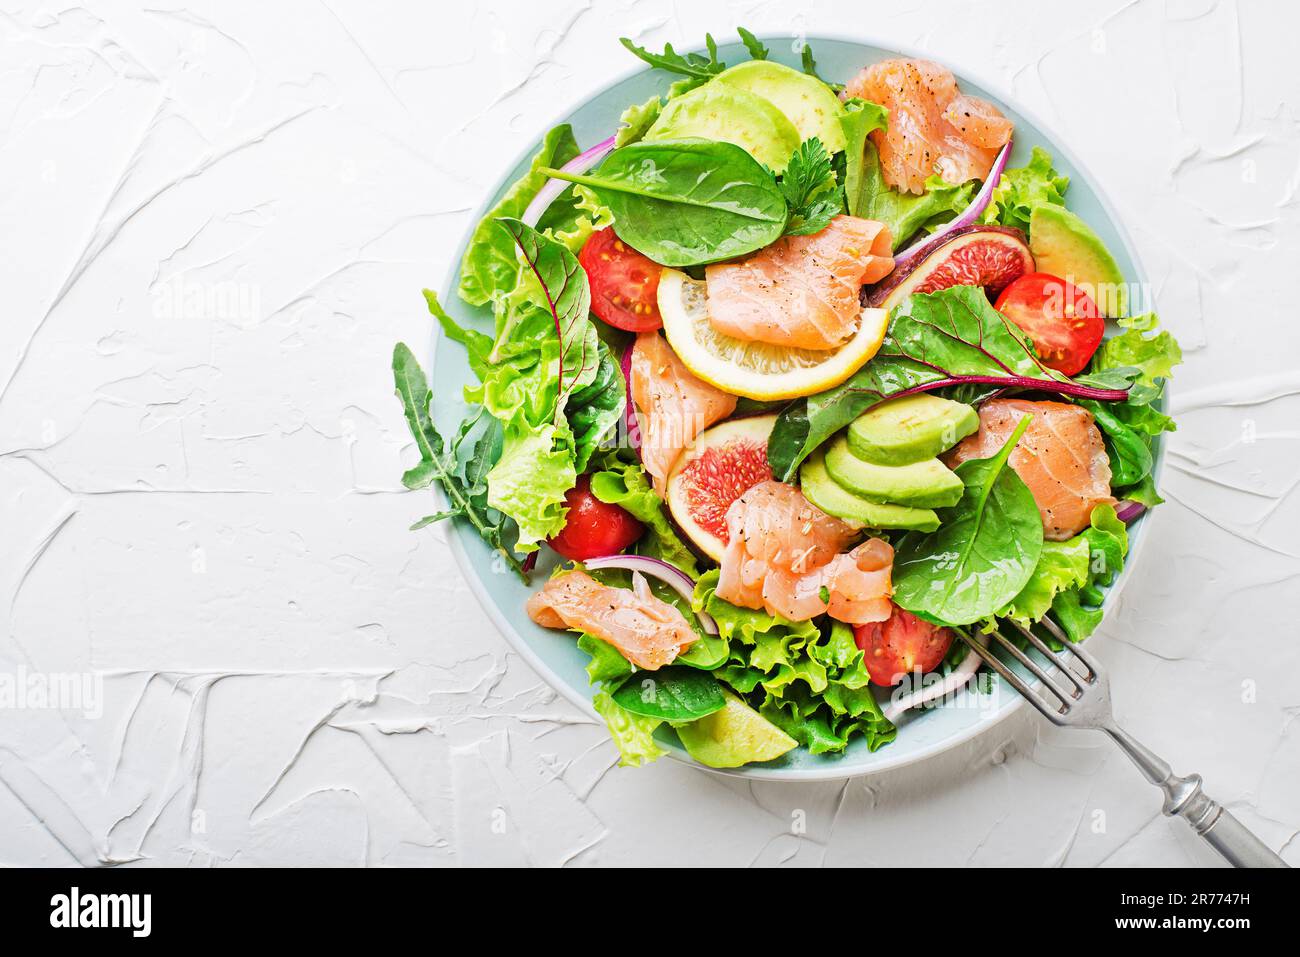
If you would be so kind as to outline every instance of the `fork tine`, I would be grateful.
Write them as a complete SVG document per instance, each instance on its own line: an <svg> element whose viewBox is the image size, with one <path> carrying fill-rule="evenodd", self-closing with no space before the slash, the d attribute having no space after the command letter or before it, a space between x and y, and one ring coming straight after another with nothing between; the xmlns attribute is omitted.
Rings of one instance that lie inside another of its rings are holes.
<svg viewBox="0 0 1300 957"><path fill-rule="evenodd" d="M1011 620L1010 624L1014 627L1050 662L1055 666L1059 673L1066 677L1081 694L1085 689L1085 679L1074 671L1069 665L1068 661L1048 647L1032 630L1018 622Z"/></svg>
<svg viewBox="0 0 1300 957"><path fill-rule="evenodd" d="M1054 707L1033 691L1032 687L1029 685L987 648L958 629L957 633L973 652L979 656L984 663L992 669L1041 712L1046 715L1060 715L1063 709Z"/></svg>
<svg viewBox="0 0 1300 957"><path fill-rule="evenodd" d="M1040 622L1051 634L1057 640L1086 666L1096 678L1100 679L1104 677L1104 672L1100 663L1090 652L1084 650L1082 644L1071 641L1061 627L1048 616L1044 616Z"/></svg>
<svg viewBox="0 0 1300 957"><path fill-rule="evenodd" d="M1067 689L1060 687L1039 664L1030 658L1010 639L999 630L995 629L991 634L1028 671L1040 682L1041 686L1052 693L1061 703L1064 708L1068 708L1078 695L1070 695Z"/></svg>

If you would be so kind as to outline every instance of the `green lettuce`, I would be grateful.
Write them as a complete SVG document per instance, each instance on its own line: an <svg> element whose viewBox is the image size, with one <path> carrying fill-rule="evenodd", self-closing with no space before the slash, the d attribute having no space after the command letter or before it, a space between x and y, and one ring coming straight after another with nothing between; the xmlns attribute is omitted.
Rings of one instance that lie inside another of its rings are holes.
<svg viewBox="0 0 1300 957"><path fill-rule="evenodd" d="M1029 164L1023 167L1005 170L993 192L991 200L982 217L984 223L1014 227L1028 232L1030 217L1034 208L1041 205L1065 205L1064 195L1069 185L1069 179L1053 170L1051 156L1040 147L1034 146Z"/></svg>
<svg viewBox="0 0 1300 957"><path fill-rule="evenodd" d="M887 129L888 111L883 107L862 99L852 99L846 102L841 124L846 136L845 192L849 214L881 222L889 227L894 249L898 249L917 232L934 224L948 221L968 206L974 194L975 184L950 185L935 175L926 180L925 192L919 195L902 192L891 187L885 182L876 146L867 138L870 131Z"/></svg>
<svg viewBox="0 0 1300 957"><path fill-rule="evenodd" d="M549 179L540 169L560 166L577 156L580 151L570 125L564 123L548 132L525 174L509 188L501 199L476 226L462 261L458 293L470 305L482 306L515 288L519 276L519 264L515 245L495 222L500 217L519 218Z"/></svg>
<svg viewBox="0 0 1300 957"><path fill-rule="evenodd" d="M661 719L633 714L615 702L610 693L602 689L593 696L593 706L605 721L611 736L620 753L620 766L638 767L656 760L668 752L652 737L655 729L663 723Z"/></svg>
<svg viewBox="0 0 1300 957"><path fill-rule="evenodd" d="M1063 542L1045 542L1037 565L1028 582L1011 602L997 613L997 617L1011 619L1027 625L1041 620L1049 611L1071 640L1077 642L1089 636L1101 622L1104 591L1123 568L1128 549L1127 530L1111 505L1099 505L1093 509L1089 527L1075 537Z"/></svg>
<svg viewBox="0 0 1300 957"><path fill-rule="evenodd" d="M646 133L658 118L663 106L660 96L655 95L642 104L630 106L620 115L620 126L615 135L615 147L618 148L642 139Z"/></svg>
<svg viewBox="0 0 1300 957"><path fill-rule="evenodd" d="M740 608L716 597L719 572L713 569L700 578L695 591L694 609L708 612L717 623L721 640L727 644L727 662L713 673L754 704L761 714L815 754L843 751L854 734L862 733L872 751L894 738L894 726L885 718L869 687L870 678L849 626L828 619L825 632L815 621L794 622L759 610Z"/></svg>
<svg viewBox="0 0 1300 957"><path fill-rule="evenodd" d="M565 494L575 485L577 476L571 434L566 426L547 424L536 430L526 430L507 426L501 457L488 475L488 505L511 517L520 529L515 549L524 553L535 550L539 543L556 534L564 527L567 510L564 506Z"/></svg>
<svg viewBox="0 0 1300 957"><path fill-rule="evenodd" d="M1153 446L1156 435L1177 429L1174 420L1155 406L1162 394L1164 382L1182 360L1181 350L1175 338L1167 330L1158 330L1158 321L1154 313L1118 320L1123 332L1103 342L1090 363L1087 375L1095 377L1117 369L1136 374L1127 400L1121 403L1079 402L1091 412L1103 434L1112 472L1112 489L1117 498L1134 500L1150 506L1161 502L1151 475L1154 463Z"/></svg>
<svg viewBox="0 0 1300 957"><path fill-rule="evenodd" d="M631 462L612 451L598 459L591 475L591 492L600 501L621 506L646 526L646 532L636 547L639 553L669 562L693 577L699 574L698 563L694 553L679 537L668 517L664 504L652 487L649 477L639 463Z"/></svg>

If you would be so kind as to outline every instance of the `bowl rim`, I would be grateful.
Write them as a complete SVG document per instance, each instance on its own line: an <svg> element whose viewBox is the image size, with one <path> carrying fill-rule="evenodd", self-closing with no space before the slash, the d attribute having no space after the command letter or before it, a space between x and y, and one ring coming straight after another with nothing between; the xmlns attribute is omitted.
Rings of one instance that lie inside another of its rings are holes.
<svg viewBox="0 0 1300 957"><path fill-rule="evenodd" d="M914 765L964 744L1023 710L1027 703L1019 694L1011 694L991 715L920 749L884 756L866 766L844 767L829 763L826 767L789 769L764 767L710 768L672 747L666 756L684 765L714 774L760 781L801 782L843 781ZM472 568L466 549L463 528L454 522L448 523L447 540L461 574L486 614L511 647L552 688L598 723L602 720L592 705L591 696L571 687L552 670L509 621ZM586 91L548 114L552 121L532 130L524 148L511 159L472 212L466 235L483 219L513 171L531 158L542 135L556 125L555 117L566 117L583 108L600 89ZM1054 143L1054 149L1088 182L1133 265L1134 278L1140 286L1149 286L1146 268L1128 230L1098 178L1067 145ZM795 34L757 33L759 41L839 42L889 51L908 58L931 59L930 53L866 34L846 31ZM1001 102L1010 105L1037 130L1052 131L1037 114L976 71L953 71L958 80L969 80ZM1147 537L1145 530L1131 546L1123 569L1107 591L1102 608L1105 617L1118 600L1144 548ZM460 258L452 258L439 289L454 294L459 278ZM649 65L632 66L602 82L605 89L653 69ZM1164 438L1156 437L1152 477L1157 486L1164 473ZM430 355L444 337L435 322L430 335ZM1160 405L1167 409L1172 385L1166 382ZM1130 530L1147 522L1146 512L1129 525ZM702 52L704 45L692 45L679 52ZM739 42L728 40L718 46Z"/></svg>

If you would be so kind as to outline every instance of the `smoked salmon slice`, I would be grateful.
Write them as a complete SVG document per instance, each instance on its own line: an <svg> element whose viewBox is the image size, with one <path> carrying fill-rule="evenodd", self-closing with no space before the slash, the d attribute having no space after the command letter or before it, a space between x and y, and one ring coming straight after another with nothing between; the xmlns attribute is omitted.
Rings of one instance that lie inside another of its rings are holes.
<svg viewBox="0 0 1300 957"><path fill-rule="evenodd" d="M526 609L531 619L542 627L571 629L588 633L614 646L630 662L643 670L655 670L670 663L698 637L679 609L653 595L640 575L634 576L634 590L601 584L583 572L575 570L551 579L527 601Z"/></svg>
<svg viewBox="0 0 1300 957"><path fill-rule="evenodd" d="M879 222L841 214L816 234L785 237L744 260L707 266L705 272L709 319L718 332L737 339L811 350L834 350L851 336L861 316L859 294L863 285L877 282L893 270L892 241L888 228Z"/></svg>
<svg viewBox="0 0 1300 957"><path fill-rule="evenodd" d="M1031 401L1016 399L992 399L979 408L980 430L962 441L944 459L951 467L968 459L993 457L1027 413L1033 418L1008 460L1031 492L1042 516L1045 538L1056 541L1069 539L1088 526L1093 507L1116 502L1110 493L1111 468L1102 438L1090 412L1080 406L1052 401Z"/></svg>
<svg viewBox="0 0 1300 957"><path fill-rule="evenodd" d="M947 183L959 185L973 179L985 180L1001 147L1010 139L1014 126L993 104L960 93L953 73L938 64L925 60L900 58L883 61L867 67L846 85L846 94L876 103L889 109L888 129L868 134L878 150L883 177L888 184L904 192L925 193L925 180L936 173Z"/></svg>
<svg viewBox="0 0 1300 957"><path fill-rule="evenodd" d="M661 498L665 495L666 479L680 454L705 429L730 415L735 410L737 398L701 380L688 370L664 339L656 332L645 332L638 335L634 344L630 365L631 392L641 438L640 454L644 466Z"/></svg>
<svg viewBox="0 0 1300 957"><path fill-rule="evenodd" d="M825 613L852 625L888 619L891 609L893 549L881 539L869 539L846 553L859 531L810 504L798 489L784 483L770 481L756 484L732 504L727 513L729 540L722 559L716 596L739 606L763 610L793 621L807 620Z"/></svg>

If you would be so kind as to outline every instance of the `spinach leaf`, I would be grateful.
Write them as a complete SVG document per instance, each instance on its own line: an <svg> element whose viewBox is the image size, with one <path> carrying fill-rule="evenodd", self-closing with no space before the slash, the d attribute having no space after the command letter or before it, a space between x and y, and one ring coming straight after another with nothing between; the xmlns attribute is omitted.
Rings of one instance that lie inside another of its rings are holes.
<svg viewBox="0 0 1300 957"><path fill-rule="evenodd" d="M813 137L802 142L793 154L779 182L779 186L786 199L790 211L785 231L786 235L809 235L824 229L834 217L844 210L843 192L836 187L836 179L831 159L819 138Z"/></svg>
<svg viewBox="0 0 1300 957"><path fill-rule="evenodd" d="M579 474L585 471L592 455L624 416L626 392L620 367L606 343L598 340L598 364L596 373L591 382L571 395L565 409L574 437L575 469Z"/></svg>
<svg viewBox="0 0 1300 957"><path fill-rule="evenodd" d="M634 142L610 153L597 170L588 174L572 174L548 168L546 174L586 186L612 211L620 238L656 262L673 267L696 265L740 256L771 244L784 232L788 214L786 200L773 175L740 147L730 143L697 139Z"/></svg>
<svg viewBox="0 0 1300 957"><path fill-rule="evenodd" d="M504 539L505 519L487 508L485 473L477 456L487 458L500 443L499 426L490 426L475 448L475 457L462 469L458 461L458 447L470 433L478 414L461 427L449 448L436 429L430 413L431 394L425 374L409 348L403 342L394 347L392 366L398 395L402 402L407 422L420 453L420 461L403 475L403 484L410 489L424 488L436 482L443 490L450 504L448 509L417 523L417 527L454 517L463 517L521 578L528 581L520 562Z"/></svg>
<svg viewBox="0 0 1300 957"><path fill-rule="evenodd" d="M725 704L722 688L716 678L704 671L690 667L667 666L654 671L638 671L611 695L615 702L630 713L671 721L688 721L698 719L721 709Z"/></svg>
<svg viewBox="0 0 1300 957"><path fill-rule="evenodd" d="M1008 458L1032 419L1026 415L995 457L965 461L955 469L965 486L963 497L955 506L940 510L941 527L932 533L909 532L896 545L893 579L895 604L931 621L947 625L966 625L988 618L1017 597L1035 570L1043 544L1043 527L1033 496L1017 473L1007 466Z"/></svg>
<svg viewBox="0 0 1300 957"><path fill-rule="evenodd" d="M525 174L509 188L500 201L476 226L462 261L458 291L462 299L472 305L483 306L499 295L509 292L516 285L519 267L514 246L495 223L499 217L520 217L548 179L541 168L560 166L576 157L580 151L570 125L564 124L549 131Z"/></svg>
<svg viewBox="0 0 1300 957"><path fill-rule="evenodd" d="M791 481L803 459L834 433L881 400L902 393L978 383L1039 390L1112 401L1127 398L1124 390L1073 383L1039 363L1023 333L994 309L980 287L960 285L929 294L912 294L892 312L888 331L878 354L842 385L791 404L779 416L769 441L768 458L779 481Z"/></svg>

